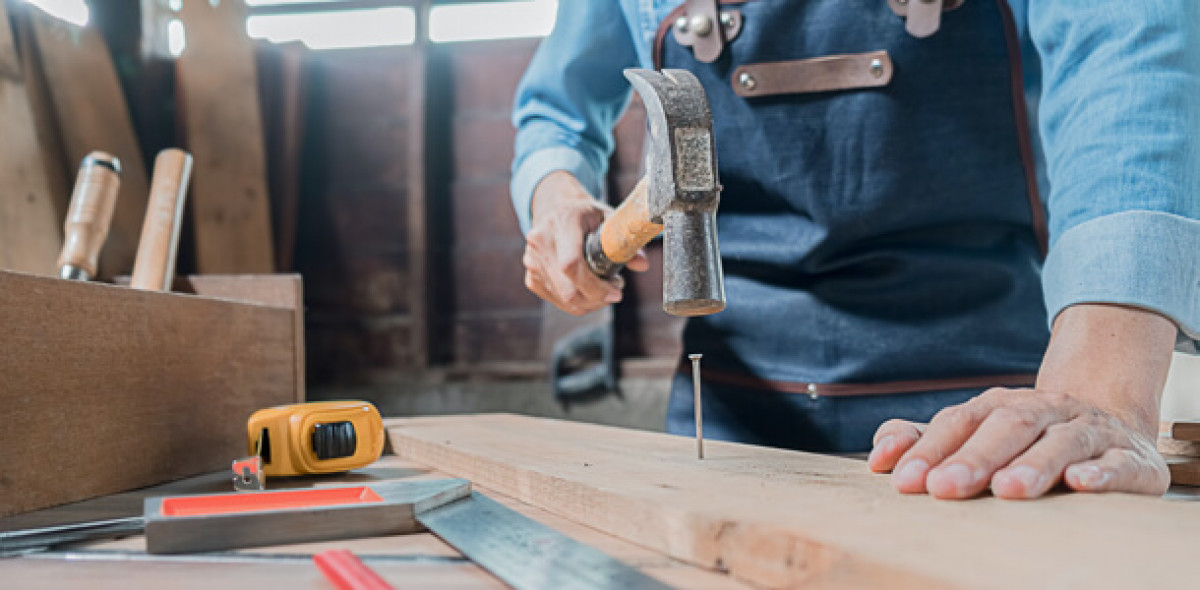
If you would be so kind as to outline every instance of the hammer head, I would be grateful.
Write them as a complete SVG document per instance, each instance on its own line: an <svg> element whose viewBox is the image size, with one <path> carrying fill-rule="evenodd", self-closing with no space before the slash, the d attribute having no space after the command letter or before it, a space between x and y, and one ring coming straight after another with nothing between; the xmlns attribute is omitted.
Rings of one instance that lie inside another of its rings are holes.
<svg viewBox="0 0 1200 590"><path fill-rule="evenodd" d="M664 310L672 315L695 316L715 313L725 309L725 291L716 228L716 215L721 189L718 179L716 153L711 114L705 93L697 78L685 70L666 69L661 72L639 69L627 69L624 73L642 99L647 113L648 137L645 148L648 185L648 206L651 220L663 224L664 256Z"/></svg>

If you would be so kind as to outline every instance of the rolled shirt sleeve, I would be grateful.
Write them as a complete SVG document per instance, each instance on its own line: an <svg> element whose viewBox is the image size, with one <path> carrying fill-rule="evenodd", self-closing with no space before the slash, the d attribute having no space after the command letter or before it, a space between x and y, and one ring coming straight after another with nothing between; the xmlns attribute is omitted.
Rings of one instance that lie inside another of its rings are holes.
<svg viewBox="0 0 1200 590"><path fill-rule="evenodd" d="M517 130L510 194L524 233L530 226L530 207L534 189L548 173L561 170L572 173L594 197L602 197L609 159L614 148L613 127L629 102L630 86L623 76L623 70L638 64L637 51L620 3L614 0L597 1L563 0L559 4L555 29L543 42L535 54L518 88L512 121Z"/></svg>
<svg viewBox="0 0 1200 590"><path fill-rule="evenodd" d="M1200 329L1200 123L1200 2L1189 0L1058 0L1029 2L1029 31L1042 63L1043 87L1038 124L1045 151L1050 190L1047 202L1052 245L1042 274L1050 322L1067 306L1085 303L1116 303L1147 309L1171 318L1180 328L1179 350L1197 353Z"/></svg>

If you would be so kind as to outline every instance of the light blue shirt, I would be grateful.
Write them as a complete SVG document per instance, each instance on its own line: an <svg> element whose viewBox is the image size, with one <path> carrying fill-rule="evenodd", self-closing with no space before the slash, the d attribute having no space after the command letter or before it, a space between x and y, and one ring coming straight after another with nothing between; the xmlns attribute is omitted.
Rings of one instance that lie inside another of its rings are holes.
<svg viewBox="0 0 1200 590"><path fill-rule="evenodd" d="M1200 0L1010 0L1021 40L1031 127L1037 145L1039 177L1048 213L1051 247L1043 269L1043 289L1050 322L1067 306L1084 303L1116 303L1148 309L1172 319L1180 327L1179 351L1200 351ZM681 0L561 0L555 31L540 46L518 90L513 120L518 129L511 193L523 231L528 231L532 191L547 173L560 170L572 173L594 195L601 196L614 141L612 129L629 102L630 88L621 71L627 67L652 68L651 50L658 24Z"/></svg>

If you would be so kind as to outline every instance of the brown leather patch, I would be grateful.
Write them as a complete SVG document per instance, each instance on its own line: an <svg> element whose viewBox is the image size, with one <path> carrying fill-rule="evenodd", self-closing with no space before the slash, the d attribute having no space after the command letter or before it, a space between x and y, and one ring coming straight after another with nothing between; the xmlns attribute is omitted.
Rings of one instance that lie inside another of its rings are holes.
<svg viewBox="0 0 1200 590"><path fill-rule="evenodd" d="M801 60L743 65L735 70L731 83L736 94L747 97L823 92L887 86L890 82L894 72L894 64L885 50L867 53L837 55Z"/></svg>
<svg viewBox="0 0 1200 590"><path fill-rule="evenodd" d="M687 0L684 16L680 18L673 24L677 41L682 45L692 47L696 60L705 63L713 63L720 57L726 42L725 27L721 24L718 0Z"/></svg>

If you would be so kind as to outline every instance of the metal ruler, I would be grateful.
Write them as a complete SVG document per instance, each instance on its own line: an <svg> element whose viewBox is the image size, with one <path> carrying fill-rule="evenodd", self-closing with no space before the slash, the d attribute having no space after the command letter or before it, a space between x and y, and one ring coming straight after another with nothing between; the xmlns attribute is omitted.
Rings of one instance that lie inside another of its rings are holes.
<svg viewBox="0 0 1200 590"><path fill-rule="evenodd" d="M472 492L471 496L420 514L416 518L433 533L477 564L517 590L663 589L669 586L595 549L518 513L476 492Z"/></svg>
<svg viewBox="0 0 1200 590"><path fill-rule="evenodd" d="M87 541L120 538L143 533L145 520L141 517L131 517L72 524L53 526L36 529L0 532L0 558L16 556L46 550L58 545Z"/></svg>

